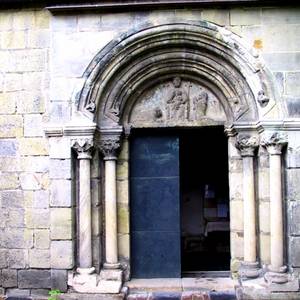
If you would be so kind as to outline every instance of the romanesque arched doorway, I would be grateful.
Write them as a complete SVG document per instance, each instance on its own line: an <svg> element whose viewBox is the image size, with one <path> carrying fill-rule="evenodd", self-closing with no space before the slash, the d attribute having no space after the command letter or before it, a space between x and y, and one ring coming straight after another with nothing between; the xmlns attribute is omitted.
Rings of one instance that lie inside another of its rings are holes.
<svg viewBox="0 0 300 300"><path fill-rule="evenodd" d="M74 130L74 135L82 137L74 141L73 147L79 152L80 166L80 180L79 201L87 214L79 217L79 274L69 281L78 292L90 289L100 292L119 292L123 273L130 277L130 266L132 259L129 254L120 265L120 243L124 249L122 232L118 231L123 218L129 218L130 192L135 187L129 184L129 168L136 155L129 156L128 148L132 134L135 130L176 128L177 132L184 129L216 128L221 127L227 133L230 220L230 242L231 272L237 271L237 265L242 264L242 271L245 276L258 277L262 260L269 264L268 257L260 257L261 252L257 230L257 215L256 200L257 192L255 175L261 172L254 162L260 159L257 155L260 133L265 130L269 131L276 128L276 120L282 112L277 102L276 90L268 73L263 67L258 55L252 53L241 42L240 38L221 27L205 22L189 22L161 24L163 25L148 24L124 35L108 44L94 59L84 75L84 84L76 96L77 109L74 113L74 120L78 120L78 126ZM103 186L104 194L105 246L104 263L100 275L100 281L86 282L83 276L95 276L92 266L91 229L86 221L88 213L89 199L87 170L92 140L100 150L104 164L100 172L105 173ZM282 240L278 239L274 242L282 253L271 258L270 265L276 265L273 270L281 274L284 270L283 263ZM280 148L284 143L278 135L271 132L263 143L268 150L276 144ZM129 250L134 231L131 227L127 233L125 248ZM118 205L125 204L127 208L122 216L117 213ZM282 218L282 213L277 206L276 214ZM285 277L277 275L276 280L286 280ZM207 140L203 139L201 147L206 147ZM259 155L267 155L262 147ZM170 143L176 149L176 139ZM280 156L280 150L272 153ZM218 146L218 140L213 145Z"/></svg>

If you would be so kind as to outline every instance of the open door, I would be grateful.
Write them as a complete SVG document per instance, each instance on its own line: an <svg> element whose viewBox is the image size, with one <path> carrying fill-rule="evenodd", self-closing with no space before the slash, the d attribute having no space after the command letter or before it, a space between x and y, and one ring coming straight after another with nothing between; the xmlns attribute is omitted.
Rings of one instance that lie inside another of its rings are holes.
<svg viewBox="0 0 300 300"><path fill-rule="evenodd" d="M181 277L181 250L180 241L181 237L180 226L180 202L179 179L179 137L173 136L134 136L131 145L130 175L131 185L130 210L131 208L131 266L133 278L177 278Z"/></svg>

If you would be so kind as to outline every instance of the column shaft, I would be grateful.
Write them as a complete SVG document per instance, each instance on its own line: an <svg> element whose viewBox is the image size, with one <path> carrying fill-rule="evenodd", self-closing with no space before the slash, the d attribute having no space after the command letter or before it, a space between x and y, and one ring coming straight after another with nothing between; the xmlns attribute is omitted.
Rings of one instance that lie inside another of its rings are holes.
<svg viewBox="0 0 300 300"><path fill-rule="evenodd" d="M117 232L117 210L116 187L116 160L105 160L105 225L106 247L106 264L117 264L118 262Z"/></svg>
<svg viewBox="0 0 300 300"><path fill-rule="evenodd" d="M244 212L244 262L256 262L256 229L255 196L255 184L254 179L253 160L253 156L247 156L243 158L243 190Z"/></svg>
<svg viewBox="0 0 300 300"><path fill-rule="evenodd" d="M271 236L271 267L276 270L283 266L283 221L282 198L282 190L281 167L281 154L271 154L270 157L270 212L271 216L270 220Z"/></svg>
<svg viewBox="0 0 300 300"><path fill-rule="evenodd" d="M79 181L80 179L79 188L79 268L92 268L92 254L91 231L91 202L90 179L90 159L80 159L80 170Z"/></svg>

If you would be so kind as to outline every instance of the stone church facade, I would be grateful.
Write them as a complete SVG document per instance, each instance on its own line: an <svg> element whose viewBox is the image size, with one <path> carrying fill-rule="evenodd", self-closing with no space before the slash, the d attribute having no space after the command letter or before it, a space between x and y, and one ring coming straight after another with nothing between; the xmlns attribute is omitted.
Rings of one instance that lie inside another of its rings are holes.
<svg viewBox="0 0 300 300"><path fill-rule="evenodd" d="M213 232L228 232L228 267L217 269L236 282L234 293L241 299L299 299L300 237L300 190L300 7L288 5L282 1L250 1L143 1L139 4L132 1L67 1L43 3L39 1L2 1L0 14L0 294L36 299L45 298L49 290L57 289L78 299L94 299L94 293L103 299L124 298L132 278L183 278L183 250L186 245L200 245ZM216 168L213 177L224 176L215 183L224 186L225 201L203 202L202 212L204 223L202 233L184 236L182 229L183 199L191 199L179 189L183 181L199 175L203 180L198 197L211 199L201 167L182 173L183 151L187 161L190 154L184 144L187 132L195 132L196 139L188 142L196 149L195 164L206 165L205 160L221 162L224 167ZM164 235L160 244L156 238L167 224L174 227L170 236ZM208 272L200 263L201 277L218 277L218 272ZM174 174L157 175L178 166ZM164 225L153 228L149 224L158 224L167 215ZM167 190L170 176L174 179L174 187ZM220 141L215 129L220 130L225 146ZM153 201L153 207L143 204L146 200ZM195 278L198 270L187 269ZM170 270L163 264L170 260ZM146 184L140 182L147 177ZM170 254L160 260L166 252Z"/></svg>

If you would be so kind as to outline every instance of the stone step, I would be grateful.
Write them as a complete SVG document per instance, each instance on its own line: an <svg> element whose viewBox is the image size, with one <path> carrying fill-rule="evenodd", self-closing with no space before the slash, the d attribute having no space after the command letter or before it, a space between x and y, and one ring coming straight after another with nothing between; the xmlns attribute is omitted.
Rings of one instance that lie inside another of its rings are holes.
<svg viewBox="0 0 300 300"><path fill-rule="evenodd" d="M215 292L192 291L174 292L168 292L165 291L161 292L140 292L129 293L126 299L129 300L239 300L236 296L235 291Z"/></svg>

